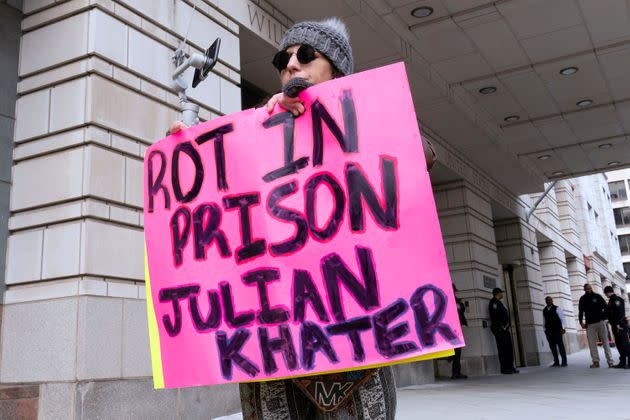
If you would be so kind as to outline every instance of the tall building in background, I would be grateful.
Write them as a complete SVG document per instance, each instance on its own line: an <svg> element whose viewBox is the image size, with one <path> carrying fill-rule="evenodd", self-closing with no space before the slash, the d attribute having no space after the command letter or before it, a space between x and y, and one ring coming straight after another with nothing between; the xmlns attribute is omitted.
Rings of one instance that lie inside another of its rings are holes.
<svg viewBox="0 0 630 420"><path fill-rule="evenodd" d="M170 123L179 118L179 101L172 84L172 53L186 39L185 49L202 53L217 36L222 40L219 61L203 83L188 93L205 120L253 106L281 87L270 61L284 32L293 22L339 15L348 23L357 71L400 61L405 62L422 134L435 145L439 161L430 172L451 275L467 308L463 368L471 375L495 374L499 369L495 343L488 327L488 305L493 287L505 288L518 366L547 364L552 358L543 331L544 296L551 295L567 314L567 345L572 352L584 347L584 335L577 322L576 303L587 280L598 291L610 283L625 288L620 255L629 253L628 229L615 241L611 200L616 208L623 187L627 198L627 177L609 187L602 173L613 164L630 167L630 146L625 137L630 129L630 74L622 65L630 60L630 13L626 1L602 9L598 2L546 1L541 15L539 2L516 0L501 2L440 2L377 0L15 0L0 2L0 310L0 385L16 398L2 401L0 418L13 418L18 407L44 419L139 418L166 419L222 416L239 410L237 385L158 391L152 390L143 269L143 155L148 146L162 137ZM432 381L448 367L444 361L397 365L396 378L399 387ZM625 226L627 213L615 210Z"/></svg>
<svg viewBox="0 0 630 420"><path fill-rule="evenodd" d="M616 227L616 233L624 271L626 280L625 289L626 294L630 294L630 168L606 173L608 180Z"/></svg>

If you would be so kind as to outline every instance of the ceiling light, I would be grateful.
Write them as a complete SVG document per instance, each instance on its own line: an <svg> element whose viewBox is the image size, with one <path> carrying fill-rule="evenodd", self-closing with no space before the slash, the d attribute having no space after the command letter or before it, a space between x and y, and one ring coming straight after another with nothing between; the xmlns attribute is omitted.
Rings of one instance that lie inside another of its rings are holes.
<svg viewBox="0 0 630 420"><path fill-rule="evenodd" d="M424 18L429 16L434 13L434 9L430 7L426 6L422 6L414 9L411 11L411 15L417 18Z"/></svg>
<svg viewBox="0 0 630 420"><path fill-rule="evenodd" d="M603 143L605 144L602 144L598 146L599 148L604 150L609 149L612 147L612 144L608 143Z"/></svg>
<svg viewBox="0 0 630 420"><path fill-rule="evenodd" d="M504 120L506 122L514 122L520 120L520 117L517 115L510 115L512 116L505 117Z"/></svg>
<svg viewBox="0 0 630 420"><path fill-rule="evenodd" d="M480 89L479 88L479 93L486 95L487 94L491 94L496 92L497 90L497 88L493 86L487 86Z"/></svg>
<svg viewBox="0 0 630 420"><path fill-rule="evenodd" d="M564 172L562 171L556 171L551 174L554 176L559 176L564 175Z"/></svg>
<svg viewBox="0 0 630 420"><path fill-rule="evenodd" d="M542 155L537 157L539 158L537 159L542 160L547 160L552 156L548 155Z"/></svg>
<svg viewBox="0 0 630 420"><path fill-rule="evenodd" d="M593 101L590 99L585 99L577 102L576 105L579 107L585 107L589 106L593 104Z"/></svg>
<svg viewBox="0 0 630 420"><path fill-rule="evenodd" d="M561 69L559 73L562 75L567 76L572 75L578 72L579 68L577 67L575 67L571 66L573 67L568 67Z"/></svg>
<svg viewBox="0 0 630 420"><path fill-rule="evenodd" d="M609 162L608 165L609 166L615 166L620 164L620 162L618 161L611 161L613 162Z"/></svg>

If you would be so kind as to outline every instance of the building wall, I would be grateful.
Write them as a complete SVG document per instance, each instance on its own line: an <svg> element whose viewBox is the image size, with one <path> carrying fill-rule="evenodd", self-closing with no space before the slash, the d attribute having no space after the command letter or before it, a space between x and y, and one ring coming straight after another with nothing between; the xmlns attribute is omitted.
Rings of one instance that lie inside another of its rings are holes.
<svg viewBox="0 0 630 420"><path fill-rule="evenodd" d="M603 173L574 179L576 195L578 206L578 220L581 231L580 240L585 255L590 261L591 268L587 271L587 279L599 293L603 293L602 288L611 284L617 291L626 290L624 271L619 247L614 219L611 215L613 211L607 177ZM621 295L627 299L627 295L624 291Z"/></svg>
<svg viewBox="0 0 630 420"><path fill-rule="evenodd" d="M617 197L612 197L612 207L615 209L630 208L630 168L606 173L608 179L609 185L612 183L621 183L625 192L625 197L621 196ZM630 251L626 251L620 256L624 267L623 271L626 279L625 290L625 294L630 300ZM623 235L630 235L630 224L620 224L616 226L617 239L618 238ZM630 314L630 308L627 308L627 313ZM616 243L619 247L619 238Z"/></svg>

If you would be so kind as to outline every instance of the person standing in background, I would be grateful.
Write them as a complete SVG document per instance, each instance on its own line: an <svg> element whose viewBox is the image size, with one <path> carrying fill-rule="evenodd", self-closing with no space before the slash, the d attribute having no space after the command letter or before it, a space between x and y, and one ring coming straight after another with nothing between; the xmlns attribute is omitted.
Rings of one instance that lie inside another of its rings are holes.
<svg viewBox="0 0 630 420"><path fill-rule="evenodd" d="M452 374L451 379L468 379L467 375L461 373L461 361L462 347L454 349L454 355L451 360L452 360ZM455 296L455 300L460 323L462 327L468 325L467 320L465 316L465 310L466 308L464 303L457 295L458 290L454 283L453 285L453 289Z"/></svg>
<svg viewBox="0 0 630 420"><path fill-rule="evenodd" d="M499 288L494 288L492 292L493 296L489 303L489 311L491 323L491 331L495 337L500 365L500 370L502 374L514 374L520 372L514 366L514 360L513 345L510 330L510 319L508 311L501 302L504 296L503 290Z"/></svg>
<svg viewBox="0 0 630 420"><path fill-rule="evenodd" d="M543 310L544 324L544 331L552 353L554 361L551 367L567 367L567 357L565 347L563 341L563 336L566 332L564 318L562 309L553 304L553 300L549 295L545 299L546 305ZM559 363L558 353L560 353L562 364Z"/></svg>
<svg viewBox="0 0 630 420"><path fill-rule="evenodd" d="M612 367L616 368L630 369L630 352L629 331L628 324L625 318L625 303L623 299L615 294L612 286L606 286L604 289L604 294L609 298L608 307L608 317L613 333L616 346L620 356L620 362Z"/></svg>
<svg viewBox="0 0 630 420"><path fill-rule="evenodd" d="M586 329L588 342L592 360L591 368L600 368L599 360L600 360L597 344L598 337L600 339L604 348L606 358L609 368L614 366L612 354L608 340L608 331L606 322L608 309L605 301L601 295L593 292L591 285L587 283L583 286L585 294L579 299L579 321L582 328Z"/></svg>

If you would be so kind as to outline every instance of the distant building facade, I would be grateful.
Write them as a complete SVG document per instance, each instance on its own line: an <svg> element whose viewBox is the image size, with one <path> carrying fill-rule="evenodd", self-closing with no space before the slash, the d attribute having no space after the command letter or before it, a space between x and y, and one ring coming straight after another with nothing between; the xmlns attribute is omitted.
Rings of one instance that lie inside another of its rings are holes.
<svg viewBox="0 0 630 420"><path fill-rule="evenodd" d="M618 240L618 245L621 255L626 282L625 287L625 293L630 295L630 169L623 169L617 171L607 172L608 182L614 215L614 219L616 226L616 233Z"/></svg>

